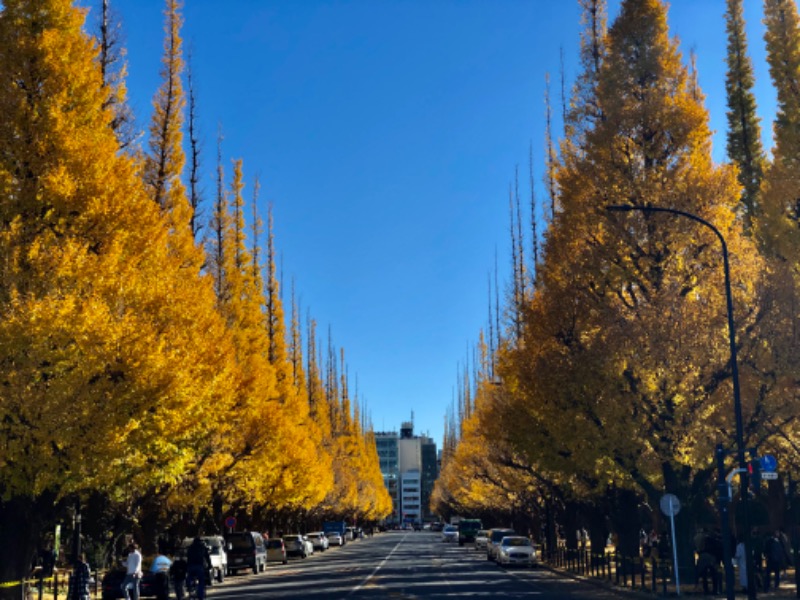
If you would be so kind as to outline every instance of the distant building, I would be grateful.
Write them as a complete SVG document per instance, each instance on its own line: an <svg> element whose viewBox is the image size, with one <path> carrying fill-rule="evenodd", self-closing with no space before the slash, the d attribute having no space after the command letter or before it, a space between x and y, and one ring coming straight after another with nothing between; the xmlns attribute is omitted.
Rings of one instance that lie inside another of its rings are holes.
<svg viewBox="0 0 800 600"><path fill-rule="evenodd" d="M438 474L438 454L436 446L432 439L426 436L414 436L412 422L403 422L399 432L379 432L375 434L380 466L385 485L393 501L394 513L390 522L419 522L432 517L429 506L431 494Z"/></svg>
<svg viewBox="0 0 800 600"><path fill-rule="evenodd" d="M398 435L395 431L388 433L376 433L375 438L381 473L382 473L384 484L392 499L395 515L392 516L397 518L397 509L399 505L399 496L400 474L398 458Z"/></svg>

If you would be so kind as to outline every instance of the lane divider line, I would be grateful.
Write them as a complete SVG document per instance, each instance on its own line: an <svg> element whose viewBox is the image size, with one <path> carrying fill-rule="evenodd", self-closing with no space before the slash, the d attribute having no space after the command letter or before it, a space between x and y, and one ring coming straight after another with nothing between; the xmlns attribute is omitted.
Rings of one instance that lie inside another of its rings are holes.
<svg viewBox="0 0 800 600"><path fill-rule="evenodd" d="M346 596L349 597L363 588L375 575L386 563L389 559L403 542L409 534L407 532L403 537L395 546L390 552L361 583L357 586L351 590L352 591Z"/></svg>

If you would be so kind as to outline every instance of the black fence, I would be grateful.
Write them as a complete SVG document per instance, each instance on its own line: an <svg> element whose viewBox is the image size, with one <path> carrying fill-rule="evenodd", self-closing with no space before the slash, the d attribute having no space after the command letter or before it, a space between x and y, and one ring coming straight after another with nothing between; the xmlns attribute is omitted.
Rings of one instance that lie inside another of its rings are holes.
<svg viewBox="0 0 800 600"><path fill-rule="evenodd" d="M660 559L646 558L639 555L630 556L611 550L603 552L592 552L589 548L569 549L562 546L549 552L542 553L542 560L556 568L562 569L582 576L596 578L618 586L645 591L661 596L673 596L675 591L672 556ZM780 596L800 598L800 569L790 566L781 578L782 583ZM758 592L762 595L763 570L757 562L755 575ZM724 593L725 581L725 573L720 565L719 573L720 593ZM694 588L697 583L694 577L687 581L681 581L681 587ZM800 564L800 550L796 549L792 553L792 563L796 565ZM735 585L738 586L738 576L735 574Z"/></svg>
<svg viewBox="0 0 800 600"><path fill-rule="evenodd" d="M645 590L666 595L673 578L673 571L671 561L664 560L646 559L640 556L627 556L615 551L598 553L587 549L575 549L559 548L548 554L546 561L554 566L580 575L602 579L619 586Z"/></svg>
<svg viewBox="0 0 800 600"><path fill-rule="evenodd" d="M46 578L41 574L20 582L16 582L16 587L20 590L19 597L25 600L57 600L60 598L68 600L70 585L71 571L67 570L61 570ZM100 582L102 574L99 570L91 573L93 582L91 586L92 597L96 598L100 596Z"/></svg>

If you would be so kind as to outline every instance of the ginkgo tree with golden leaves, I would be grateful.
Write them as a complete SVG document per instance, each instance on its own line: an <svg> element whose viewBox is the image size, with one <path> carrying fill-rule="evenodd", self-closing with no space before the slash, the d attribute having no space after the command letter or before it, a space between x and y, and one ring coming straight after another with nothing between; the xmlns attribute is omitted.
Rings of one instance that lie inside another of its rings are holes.
<svg viewBox="0 0 800 600"><path fill-rule="evenodd" d="M40 529L58 502L96 490L120 498L146 490L180 485L187 469L205 453L209 431L216 425L211 413L230 406L230 335L216 311L211 283L169 251L170 233L159 207L150 200L130 158L119 154L93 45L81 31L84 15L65 0L11 1L0 12L0 71L7 83L0 92L3 118L0 122L0 250L3 285L0 289L0 445L0 580L12 580L25 572Z"/></svg>

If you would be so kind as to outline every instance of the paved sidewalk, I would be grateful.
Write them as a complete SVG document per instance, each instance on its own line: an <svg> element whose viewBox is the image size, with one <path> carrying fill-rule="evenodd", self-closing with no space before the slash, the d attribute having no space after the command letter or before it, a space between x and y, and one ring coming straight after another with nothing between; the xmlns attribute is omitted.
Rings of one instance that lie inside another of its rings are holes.
<svg viewBox="0 0 800 600"><path fill-rule="evenodd" d="M607 579L577 574L569 570L542 563L543 567L555 572L573 577L575 579L596 585L625 595L631 598L646 600L668 597L672 598L678 597L675 584L668 584L666 596L661 588L655 593L648 589L625 587L613 583ZM786 577L782 579L780 589L773 589L768 592L758 591L757 599L777 599L800 598L794 580L794 572L790 571ZM681 585L680 596L696 598L726 598L725 593L714 595L703 595L702 586L696 586L692 582L688 585ZM737 583L735 597L739 600L747 599L747 594L739 588Z"/></svg>

